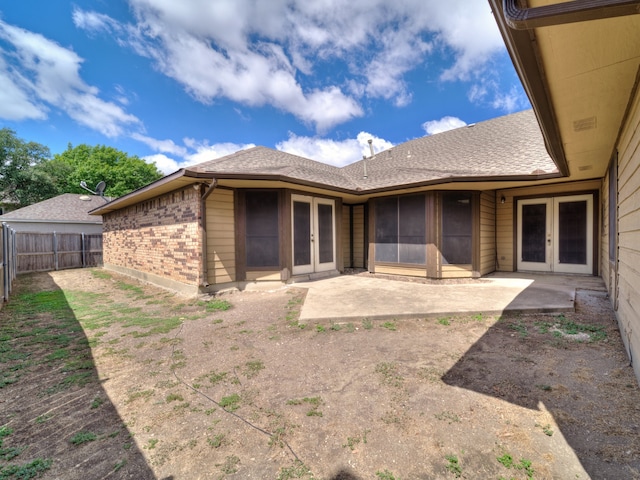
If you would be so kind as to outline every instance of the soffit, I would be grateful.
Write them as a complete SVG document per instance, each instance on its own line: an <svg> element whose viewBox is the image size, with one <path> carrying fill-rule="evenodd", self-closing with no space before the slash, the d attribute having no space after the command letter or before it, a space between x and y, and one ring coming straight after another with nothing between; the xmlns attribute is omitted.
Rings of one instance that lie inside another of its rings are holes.
<svg viewBox="0 0 640 480"><path fill-rule="evenodd" d="M535 29L535 37L568 164L572 180L604 175L615 146L616 141L636 78L640 61L640 14L613 18L546 27ZM557 2L531 1L530 6L534 7Z"/></svg>

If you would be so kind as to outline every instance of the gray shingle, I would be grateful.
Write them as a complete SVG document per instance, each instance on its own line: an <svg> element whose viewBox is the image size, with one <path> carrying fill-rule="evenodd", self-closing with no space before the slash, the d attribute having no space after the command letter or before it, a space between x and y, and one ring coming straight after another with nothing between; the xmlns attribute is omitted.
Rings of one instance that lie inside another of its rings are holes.
<svg viewBox="0 0 640 480"><path fill-rule="evenodd" d="M76 223L80 222L95 223L101 221L101 216L89 215L89 211L105 204L104 200L98 196L73 194L67 193L58 196L5 214L0 216L0 221L20 220L25 221L31 220L38 221L67 221Z"/></svg>
<svg viewBox="0 0 640 480"><path fill-rule="evenodd" d="M536 118L532 110L520 112L445 132L408 141L371 157L340 168L298 156L264 147L255 147L187 168L193 171L207 173L254 175L270 175L346 189L365 191L375 189L461 178L510 177L557 173L557 169L547 152ZM368 177L364 178L365 161Z"/></svg>

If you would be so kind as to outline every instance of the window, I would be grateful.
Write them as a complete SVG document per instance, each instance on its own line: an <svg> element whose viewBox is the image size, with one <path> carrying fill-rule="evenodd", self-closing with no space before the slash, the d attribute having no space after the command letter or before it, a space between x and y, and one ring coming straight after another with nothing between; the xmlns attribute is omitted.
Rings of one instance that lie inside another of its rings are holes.
<svg viewBox="0 0 640 480"><path fill-rule="evenodd" d="M472 195L468 193L451 192L442 194L442 242L441 251L444 263L453 264L472 264L472 236L473 224L472 220L473 216L472 211Z"/></svg>
<svg viewBox="0 0 640 480"><path fill-rule="evenodd" d="M615 262L616 258L617 242L617 192L617 154L616 152L610 166L608 174L609 176L608 188L609 198L608 210L609 238L609 257L612 262Z"/></svg>
<svg viewBox="0 0 640 480"><path fill-rule="evenodd" d="M277 191L248 191L245 196L246 216L246 233L245 244L247 268L274 267L279 269L279 196Z"/></svg>
<svg viewBox="0 0 640 480"><path fill-rule="evenodd" d="M376 200L375 207L375 261L380 262L413 264L426 265L426 226L425 195L411 195L399 197L389 197Z"/></svg>

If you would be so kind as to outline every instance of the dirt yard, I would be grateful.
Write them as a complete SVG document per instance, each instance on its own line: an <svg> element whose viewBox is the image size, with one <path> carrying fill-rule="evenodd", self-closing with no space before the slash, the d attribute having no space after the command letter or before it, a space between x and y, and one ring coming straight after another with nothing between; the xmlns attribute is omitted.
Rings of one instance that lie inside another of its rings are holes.
<svg viewBox="0 0 640 480"><path fill-rule="evenodd" d="M19 277L11 301L0 313L0 479L26 478L65 479L324 479L329 480L408 479L640 479L640 392L623 347L608 300L601 291L577 291L577 312L558 315L447 318L303 325L297 319L306 291L289 287L271 292L245 292L204 299L187 299L99 269L56 272Z"/></svg>

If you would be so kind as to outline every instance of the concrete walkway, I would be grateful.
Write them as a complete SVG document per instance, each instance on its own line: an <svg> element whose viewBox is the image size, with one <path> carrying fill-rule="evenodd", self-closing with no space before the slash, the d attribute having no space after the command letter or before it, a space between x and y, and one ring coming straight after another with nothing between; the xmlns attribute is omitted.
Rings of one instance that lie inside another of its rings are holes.
<svg viewBox="0 0 640 480"><path fill-rule="evenodd" d="M507 273L492 275L478 279L459 282L419 283L394 279L355 275L345 275L294 284L309 289L300 316L300 322L329 320L334 321L359 321L365 318L373 320L454 316L459 315L498 315L505 312L540 313L574 311L575 294L576 288L605 291L604 283L598 276L538 275Z"/></svg>

